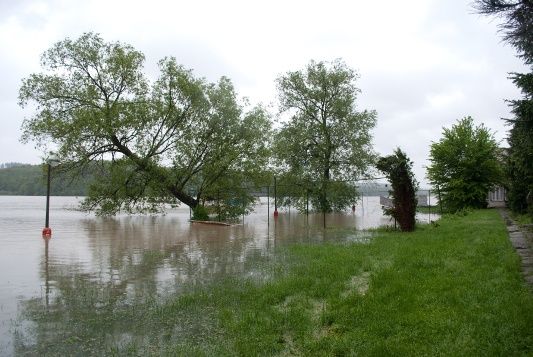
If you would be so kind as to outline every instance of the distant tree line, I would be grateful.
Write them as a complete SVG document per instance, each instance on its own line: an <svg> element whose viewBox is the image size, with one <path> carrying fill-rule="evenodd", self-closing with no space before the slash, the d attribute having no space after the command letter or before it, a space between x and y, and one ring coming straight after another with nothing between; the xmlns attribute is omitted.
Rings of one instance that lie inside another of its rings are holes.
<svg viewBox="0 0 533 357"><path fill-rule="evenodd" d="M7 168L9 168L19 166L23 166L27 165L27 164L15 162L10 162L6 163L0 163L0 169Z"/></svg>
<svg viewBox="0 0 533 357"><path fill-rule="evenodd" d="M22 196L46 195L46 165L32 165L15 163L17 164L3 164L0 170L0 195L24 195ZM87 170L82 174L72 178L69 174L58 169L52 176L51 189L51 194L57 196L87 196L88 188L94 177L94 173Z"/></svg>

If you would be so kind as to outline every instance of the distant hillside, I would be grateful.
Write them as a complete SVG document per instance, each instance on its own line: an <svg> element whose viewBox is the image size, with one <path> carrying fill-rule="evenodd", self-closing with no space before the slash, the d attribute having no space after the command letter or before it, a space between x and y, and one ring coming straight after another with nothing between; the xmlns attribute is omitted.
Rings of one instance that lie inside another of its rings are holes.
<svg viewBox="0 0 533 357"><path fill-rule="evenodd" d="M26 195L30 196L39 195L46 195L46 170L44 165L37 165L17 164L10 163L0 165L0 195ZM53 175L53 170L52 172L51 195L60 196L85 196L90 182L93 175L72 180L64 176Z"/></svg>

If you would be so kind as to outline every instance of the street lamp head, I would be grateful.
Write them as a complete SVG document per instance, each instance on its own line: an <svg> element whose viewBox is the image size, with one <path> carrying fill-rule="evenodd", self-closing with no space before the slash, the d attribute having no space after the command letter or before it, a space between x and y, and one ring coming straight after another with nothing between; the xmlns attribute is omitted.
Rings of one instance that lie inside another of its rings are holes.
<svg viewBox="0 0 533 357"><path fill-rule="evenodd" d="M55 167L59 165L60 163L59 159L56 153L52 152L50 152L46 160L46 163L53 167Z"/></svg>

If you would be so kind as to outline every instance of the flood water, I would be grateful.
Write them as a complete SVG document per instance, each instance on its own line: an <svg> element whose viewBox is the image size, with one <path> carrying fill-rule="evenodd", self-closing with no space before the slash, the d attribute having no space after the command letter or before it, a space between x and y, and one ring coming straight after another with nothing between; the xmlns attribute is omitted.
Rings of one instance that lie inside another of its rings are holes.
<svg viewBox="0 0 533 357"><path fill-rule="evenodd" d="M252 214L244 217L244 223L231 226L208 225L189 222L189 209L185 207L170 208L165 215L147 216L120 216L112 218L103 218L77 211L78 199L73 197L52 197L50 213L51 239L43 239L41 233L44 223L45 197L0 196L0 356L12 355L31 350L31 345L46 340L46 336L37 335L36 322L26 316L29 310L68 305L74 291L91 291L84 298L86 304L97 304L108 299L134 300L149 296L159 297L180 292L192 284L204 284L224 276L262 276L261 266L275 255L277 247L295 242L307 242L314 244L332 240L352 240L364 242L371 238L370 234L361 230L391 223L388 217L383 216L378 197L364 197L353 212L326 215L327 230L323 229L323 218L322 214L299 215L294 209L282 211L277 219L272 218L273 207L268 207L264 198ZM353 228L353 234L337 235L332 227ZM426 215L420 215L419 220L431 219Z"/></svg>

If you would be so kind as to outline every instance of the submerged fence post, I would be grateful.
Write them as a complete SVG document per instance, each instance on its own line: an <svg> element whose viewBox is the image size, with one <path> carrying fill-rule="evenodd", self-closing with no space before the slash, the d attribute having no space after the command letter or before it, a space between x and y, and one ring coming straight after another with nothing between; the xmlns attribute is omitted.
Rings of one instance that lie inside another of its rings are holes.
<svg viewBox="0 0 533 357"><path fill-rule="evenodd" d="M275 208L274 213L274 217L276 217L278 216L277 203L277 180L275 175L274 177L274 202Z"/></svg>
<svg viewBox="0 0 533 357"><path fill-rule="evenodd" d="M269 221L270 217L269 215L270 199L270 187L268 184L267 189L267 223L269 226Z"/></svg>

